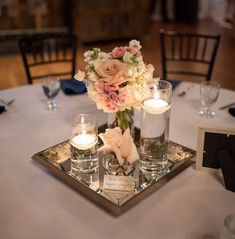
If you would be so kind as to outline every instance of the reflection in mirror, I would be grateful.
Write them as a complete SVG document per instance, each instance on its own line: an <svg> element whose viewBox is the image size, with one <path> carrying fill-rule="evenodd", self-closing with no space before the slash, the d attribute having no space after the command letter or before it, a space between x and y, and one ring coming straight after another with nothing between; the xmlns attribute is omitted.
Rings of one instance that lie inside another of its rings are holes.
<svg viewBox="0 0 235 239"><path fill-rule="evenodd" d="M169 143L168 152L168 164L165 170L160 173L154 177L153 176L144 174L139 168L138 161L133 172L129 176L134 183L134 188L128 191L120 190L111 190L104 188L104 177L107 173L102 164L102 159L103 155L99 153L99 166L97 171L93 173L81 173L75 176L71 173L70 146L69 140L41 152L40 155L44 160L53 165L74 179L79 183L92 190L102 197L106 198L108 200L117 206L122 206L128 201L135 198L136 195L138 195L157 183L159 183L159 187L163 184L162 181L166 182L172 173L173 174L177 175L179 170L186 162L191 161L191 166L192 162L191 159L195 156L195 152L190 149L184 147L175 143L171 142Z"/></svg>

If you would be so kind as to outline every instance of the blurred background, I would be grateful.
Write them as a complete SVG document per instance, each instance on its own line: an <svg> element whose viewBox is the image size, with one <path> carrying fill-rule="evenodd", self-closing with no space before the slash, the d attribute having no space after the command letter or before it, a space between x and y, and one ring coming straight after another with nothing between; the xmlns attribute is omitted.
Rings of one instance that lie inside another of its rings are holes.
<svg viewBox="0 0 235 239"><path fill-rule="evenodd" d="M114 46L126 45L130 39L138 39L141 43L145 63L152 63L155 68L154 76L162 76L159 34L160 29L171 30L182 32L213 34L221 34L221 41L213 71L212 79L221 83L222 87L229 89L235 90L235 72L234 68L235 58L235 28L234 24L235 0L200 0L0 0L0 90L27 84L27 80L17 42L19 37L36 33L61 32L76 32L78 39L77 59L76 68L84 71L85 67L83 55L85 51L92 49L94 47L99 47L104 51L110 52ZM191 78L186 80L195 81Z"/></svg>

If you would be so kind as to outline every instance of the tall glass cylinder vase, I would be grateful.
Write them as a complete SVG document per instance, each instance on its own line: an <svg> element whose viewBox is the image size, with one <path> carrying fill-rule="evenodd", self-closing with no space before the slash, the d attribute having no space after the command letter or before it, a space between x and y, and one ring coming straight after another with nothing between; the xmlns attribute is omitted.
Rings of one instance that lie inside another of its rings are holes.
<svg viewBox="0 0 235 239"><path fill-rule="evenodd" d="M79 177L83 174L89 174L97 172L98 168L98 162L97 145L98 141L97 128L97 120L95 116L87 114L78 114L73 117L73 126L74 126L71 138L70 137L71 159L71 174L75 176Z"/></svg>
<svg viewBox="0 0 235 239"><path fill-rule="evenodd" d="M134 109L132 108L130 109L126 109L122 111L118 111L113 113L109 113L108 115L107 122L107 127L110 128L120 127L122 131L123 134L128 127L134 140L134 118L133 120L134 113ZM123 165L119 165L119 163L114 153L107 152L107 153L103 155L103 160L102 164L105 169L106 173L110 175L129 176L132 174L135 168L135 163L130 164L126 159Z"/></svg>
<svg viewBox="0 0 235 239"><path fill-rule="evenodd" d="M169 138L169 122L171 102L172 86L169 82L160 80L153 80L142 86L146 88L145 90L148 96L142 103L141 114L140 137L140 149L141 155L140 164L140 168L143 172L154 176L159 174L166 168L168 160L167 159L168 144Z"/></svg>

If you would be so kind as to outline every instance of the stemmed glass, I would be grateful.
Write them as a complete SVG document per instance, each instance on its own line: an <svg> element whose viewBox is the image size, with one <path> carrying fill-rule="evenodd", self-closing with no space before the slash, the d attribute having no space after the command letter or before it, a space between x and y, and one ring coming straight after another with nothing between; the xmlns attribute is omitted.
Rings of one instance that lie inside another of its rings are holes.
<svg viewBox="0 0 235 239"><path fill-rule="evenodd" d="M60 90L60 82L58 78L52 77L46 78L43 82L42 86L44 94L46 95L49 100L48 99L47 108L51 111L56 111L57 107L56 101L56 97L58 94Z"/></svg>
<svg viewBox="0 0 235 239"><path fill-rule="evenodd" d="M219 96L220 85L218 82L212 81L202 81L200 87L200 99L202 108L201 109L199 112L199 113L201 116L205 116L207 118L212 118L215 114L216 113L211 110L211 107L217 100Z"/></svg>

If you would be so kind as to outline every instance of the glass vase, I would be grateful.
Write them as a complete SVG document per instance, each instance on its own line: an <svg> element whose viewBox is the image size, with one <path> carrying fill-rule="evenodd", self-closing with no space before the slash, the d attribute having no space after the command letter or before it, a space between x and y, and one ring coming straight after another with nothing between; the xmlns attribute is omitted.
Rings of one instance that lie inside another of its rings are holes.
<svg viewBox="0 0 235 239"><path fill-rule="evenodd" d="M130 109L126 109L122 111L118 111L113 113L109 113L108 115L107 124L108 128L111 128L120 127L123 133L128 128L130 128L131 134L133 137L134 127L134 118L133 120L134 114L134 109L132 108Z"/></svg>
<svg viewBox="0 0 235 239"><path fill-rule="evenodd" d="M122 111L118 111L114 113L110 113L108 114L107 125L108 128L112 128L119 127L122 131L123 134L128 127L129 129L133 139L134 139L134 118L133 120L134 114L134 109L132 108L130 109L126 109ZM119 165L119 163L114 152L106 152L103 156L103 166L107 174L112 175L126 176L130 176L133 172L135 169L135 165L134 163L130 164L126 159L123 165Z"/></svg>
<svg viewBox="0 0 235 239"><path fill-rule="evenodd" d="M105 170L106 174L110 175L119 176L131 176L133 173L135 169L135 163L130 164L126 159L123 164L124 165L119 165L119 163L116 157L115 153L111 152L105 152L107 153L103 154L103 159L102 163Z"/></svg>

